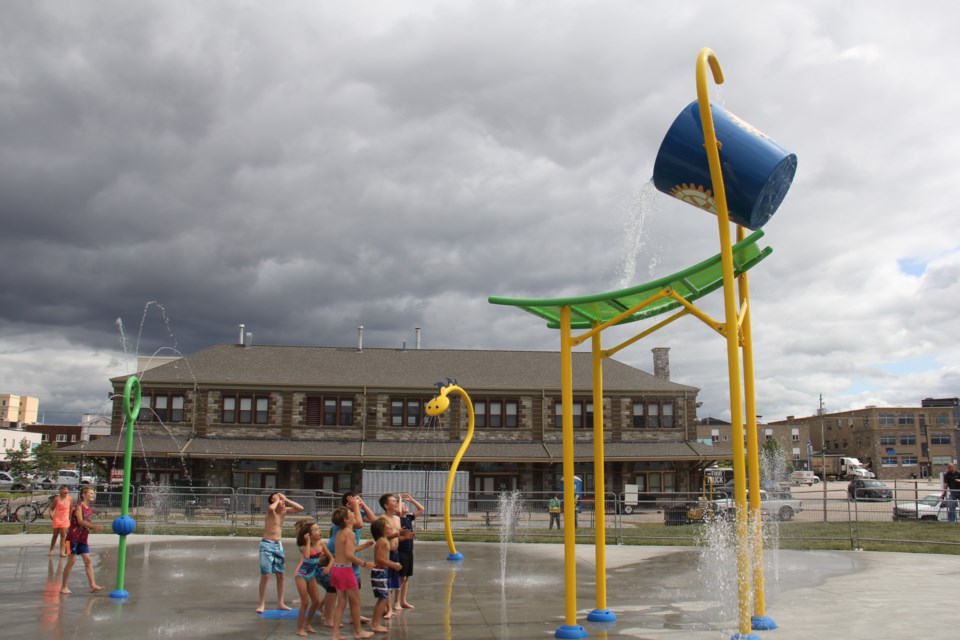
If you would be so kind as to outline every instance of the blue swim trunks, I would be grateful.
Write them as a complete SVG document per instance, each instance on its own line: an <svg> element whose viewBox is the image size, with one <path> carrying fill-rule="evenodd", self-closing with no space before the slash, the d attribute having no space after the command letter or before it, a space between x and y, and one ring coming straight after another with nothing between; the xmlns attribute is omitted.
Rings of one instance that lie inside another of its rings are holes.
<svg viewBox="0 0 960 640"><path fill-rule="evenodd" d="M388 580L387 576L388 570L387 568L376 567L371 571L370 578L374 596L377 600L389 600Z"/></svg>
<svg viewBox="0 0 960 640"><path fill-rule="evenodd" d="M284 573L285 569L285 559L283 547L280 541L261 539L259 549L259 562L261 574Z"/></svg>
<svg viewBox="0 0 960 640"><path fill-rule="evenodd" d="M395 591L400 589L400 573L397 569L389 568L387 570L387 585L389 589ZM395 550L390 552L390 560L394 562L399 562L399 552Z"/></svg>
<svg viewBox="0 0 960 640"><path fill-rule="evenodd" d="M88 544L81 542L71 541L70 546L71 554L76 555L83 555L89 553L89 548Z"/></svg>

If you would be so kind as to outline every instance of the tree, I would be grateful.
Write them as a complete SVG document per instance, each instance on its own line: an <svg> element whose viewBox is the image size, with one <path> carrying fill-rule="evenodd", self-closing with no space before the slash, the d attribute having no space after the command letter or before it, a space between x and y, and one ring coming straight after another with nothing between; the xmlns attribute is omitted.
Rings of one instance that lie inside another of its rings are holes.
<svg viewBox="0 0 960 640"><path fill-rule="evenodd" d="M56 477L61 464L60 458L53 454L56 449L56 445L50 442L44 442L35 448L33 453L34 457L34 473L40 477Z"/></svg>
<svg viewBox="0 0 960 640"><path fill-rule="evenodd" d="M30 485L30 480L33 469L31 442L26 438L22 438L18 447L6 449L6 455L9 466L9 471L16 483L26 486Z"/></svg>

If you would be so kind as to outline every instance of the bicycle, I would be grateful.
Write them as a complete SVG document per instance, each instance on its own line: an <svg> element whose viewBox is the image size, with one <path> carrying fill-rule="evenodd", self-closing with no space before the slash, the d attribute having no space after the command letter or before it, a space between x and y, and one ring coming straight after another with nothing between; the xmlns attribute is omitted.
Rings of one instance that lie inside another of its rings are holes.
<svg viewBox="0 0 960 640"><path fill-rule="evenodd" d="M0 504L0 521L9 522L32 523L42 516L49 506L49 502L44 504L35 500L18 505L12 504L13 500L8 498Z"/></svg>

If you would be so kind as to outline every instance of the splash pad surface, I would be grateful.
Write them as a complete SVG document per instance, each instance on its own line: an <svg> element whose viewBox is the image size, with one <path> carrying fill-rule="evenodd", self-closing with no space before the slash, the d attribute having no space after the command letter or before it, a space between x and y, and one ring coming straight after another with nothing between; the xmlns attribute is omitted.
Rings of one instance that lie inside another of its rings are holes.
<svg viewBox="0 0 960 640"><path fill-rule="evenodd" d="M252 538L133 536L128 549L126 578L133 597L121 604L103 595L87 596L82 571L70 577L74 594L62 598L51 585L60 559L46 557L49 535L0 535L0 625L5 639L125 638L294 638L295 621L260 619L254 612L257 596L257 540ZM953 622L953 613L936 596L960 571L960 556L884 553L781 551L767 554L769 605L780 627L774 632L757 632L759 636L782 640L834 636L842 628L845 640L941 635ZM501 580L500 544L462 543L466 562L449 563L443 542L417 542L416 570L410 598L417 608L395 619L388 639L437 639L550 638L562 618L544 613L562 610L563 546L552 544L509 544L505 582ZM643 640L728 637L736 622L720 605L714 588L698 571L698 548L618 546L608 548L609 606L619 618L612 626L584 620L592 602L581 597L578 618L592 638ZM99 534L90 536L96 575L109 585L116 566L115 536ZM285 539L288 561L287 604L294 606L296 596L293 578L295 544ZM595 554L591 545L578 545L577 556L585 583ZM373 604L366 573L362 595L365 616ZM329 639L329 632L321 631L316 637Z"/></svg>

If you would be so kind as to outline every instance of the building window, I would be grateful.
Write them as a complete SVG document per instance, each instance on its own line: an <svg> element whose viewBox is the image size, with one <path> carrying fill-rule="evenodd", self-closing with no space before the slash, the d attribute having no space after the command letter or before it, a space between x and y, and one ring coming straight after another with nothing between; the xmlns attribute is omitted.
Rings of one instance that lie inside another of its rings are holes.
<svg viewBox="0 0 960 640"><path fill-rule="evenodd" d="M897 457L881 457L881 466L886 467L897 467Z"/></svg>
<svg viewBox="0 0 960 640"><path fill-rule="evenodd" d="M70 442L76 442L77 440L77 435L75 434L71 434Z"/></svg>
<svg viewBox="0 0 960 640"><path fill-rule="evenodd" d="M944 426L948 424L948 418L947 414L937 414L935 418L935 424L938 426Z"/></svg>
<svg viewBox="0 0 960 640"><path fill-rule="evenodd" d="M800 438L799 430L797 429L792 429L791 432L791 441L794 442L799 442Z"/></svg>
<svg viewBox="0 0 960 640"><path fill-rule="evenodd" d="M911 413L899 413L898 416L898 425L914 425L914 415Z"/></svg>
<svg viewBox="0 0 960 640"><path fill-rule="evenodd" d="M951 444L951 438L949 434L932 434L931 437L931 445L947 445Z"/></svg>
<svg viewBox="0 0 960 640"><path fill-rule="evenodd" d="M56 437L56 442L60 443L64 443L67 442L67 438L66 434L57 434Z"/></svg>
<svg viewBox="0 0 960 640"><path fill-rule="evenodd" d="M44 433L41 437L41 442L48 442L50 441L49 434ZM6 442L4 439L4 444L5 446Z"/></svg>
<svg viewBox="0 0 960 640"><path fill-rule="evenodd" d="M918 462L916 456L904 456L900 458L900 462L901 466L917 466Z"/></svg>
<svg viewBox="0 0 960 640"><path fill-rule="evenodd" d="M880 435L879 438L879 444L882 446L891 446L896 445L896 436L890 435Z"/></svg>
<svg viewBox="0 0 960 640"><path fill-rule="evenodd" d="M593 405L591 401L574 399L572 406L573 429L593 429ZM555 426L562 429L563 406L558 398L555 403Z"/></svg>
<svg viewBox="0 0 960 640"><path fill-rule="evenodd" d="M952 456L933 456L931 459L931 463L934 465L946 465L952 463L953 459Z"/></svg>
<svg viewBox="0 0 960 640"><path fill-rule="evenodd" d="M425 414L423 408L425 404L425 400L417 399L408 398L404 399L391 399L391 426L398 427L419 427Z"/></svg>
<svg viewBox="0 0 960 640"><path fill-rule="evenodd" d="M354 426L354 397L307 397L306 402L306 426Z"/></svg>
<svg viewBox="0 0 960 640"><path fill-rule="evenodd" d="M476 428L516 428L518 424L518 402L514 400L506 400L485 398L474 403L475 424Z"/></svg>
<svg viewBox="0 0 960 640"><path fill-rule="evenodd" d="M895 414L891 413L879 413L879 426L892 426L896 424L897 418Z"/></svg>
<svg viewBox="0 0 960 640"><path fill-rule="evenodd" d="M155 394L142 395L137 421L144 422L155 422L168 423L184 421L184 396L173 394Z"/></svg>
<svg viewBox="0 0 960 640"><path fill-rule="evenodd" d="M269 398L265 396L231 395L223 395L222 400L222 424L269 424Z"/></svg>
<svg viewBox="0 0 960 640"><path fill-rule="evenodd" d="M643 401L633 401L633 425L635 428L664 429L674 428L675 424L674 417L674 406L672 402Z"/></svg>
<svg viewBox="0 0 960 640"><path fill-rule="evenodd" d="M916 445L916 436L913 434L902 434L900 437L900 445Z"/></svg>

